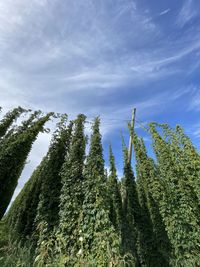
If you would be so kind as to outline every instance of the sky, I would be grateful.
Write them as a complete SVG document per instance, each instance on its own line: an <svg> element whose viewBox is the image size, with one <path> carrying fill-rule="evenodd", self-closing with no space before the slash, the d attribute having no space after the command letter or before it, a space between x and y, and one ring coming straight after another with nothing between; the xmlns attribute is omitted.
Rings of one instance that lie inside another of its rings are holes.
<svg viewBox="0 0 200 267"><path fill-rule="evenodd" d="M131 118L131 109L137 107L137 116L136 131L145 138L147 145L150 141L140 126L152 121L163 123L168 123L172 126L178 124L182 125L197 147L200 148L200 77L199 73L200 59L200 0L165 0L161 1L153 0L17 0L0 0L0 99L4 112L19 105L35 110L52 111L69 114L70 118L74 118L78 113L86 113L89 121L100 114L102 121L102 127L103 141L106 163L107 159L108 143L112 143L117 165L119 176L122 175L121 148L121 131L128 141L126 122ZM14 197L18 194L23 185L48 149L51 134L41 134L34 145L21 178Z"/></svg>

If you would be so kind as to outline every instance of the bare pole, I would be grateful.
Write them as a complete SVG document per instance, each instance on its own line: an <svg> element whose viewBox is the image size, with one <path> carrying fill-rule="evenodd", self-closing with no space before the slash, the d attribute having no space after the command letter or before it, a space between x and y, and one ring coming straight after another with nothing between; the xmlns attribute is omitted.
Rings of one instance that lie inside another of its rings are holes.
<svg viewBox="0 0 200 267"><path fill-rule="evenodd" d="M132 150L133 144L132 135L131 133L130 135L129 143L128 158L129 164L131 164L132 154ZM136 108L134 108L132 112L131 128L132 133L134 132L135 123L136 113Z"/></svg>

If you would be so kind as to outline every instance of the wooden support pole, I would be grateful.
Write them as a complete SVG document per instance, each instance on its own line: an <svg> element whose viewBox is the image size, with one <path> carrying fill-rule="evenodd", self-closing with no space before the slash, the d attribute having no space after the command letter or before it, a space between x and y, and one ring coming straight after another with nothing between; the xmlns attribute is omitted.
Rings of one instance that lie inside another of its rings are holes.
<svg viewBox="0 0 200 267"><path fill-rule="evenodd" d="M128 157L129 164L131 164L132 154L132 150L133 144L132 139L132 135L130 134L129 144ZM132 132L134 132L135 123L136 113L136 108L134 108L132 112L131 128Z"/></svg>

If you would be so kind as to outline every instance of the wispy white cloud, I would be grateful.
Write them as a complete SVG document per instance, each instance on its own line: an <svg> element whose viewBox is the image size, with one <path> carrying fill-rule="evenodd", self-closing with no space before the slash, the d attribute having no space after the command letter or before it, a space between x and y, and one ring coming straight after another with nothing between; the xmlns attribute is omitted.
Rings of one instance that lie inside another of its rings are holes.
<svg viewBox="0 0 200 267"><path fill-rule="evenodd" d="M0 24L2 28L0 32L0 43L2 43L0 58L3 67L0 71L7 74L1 78L0 81L1 90L14 93L20 90L19 99L23 91L24 96L31 91L35 96L43 87L42 93L45 91L44 87L48 87L48 94L56 92L50 89L52 84L57 88L56 93L78 89L97 88L106 91L122 84L126 85L134 74L131 71L129 63L126 59L131 57L126 52L129 45L138 45L144 41L147 42L150 35L157 33L156 26L150 21L148 16L138 11L134 2L129 0L123 2L117 1L111 16L109 6L112 1L102 1L98 3L88 0L82 4L71 1L66 2L54 1L50 3L49 1L32 1L31 4L24 0L14 2L9 0L0 2ZM135 75L136 82L142 79L137 75ZM134 31L128 26L135 25ZM129 31L124 31L125 27ZM144 34L140 35L141 30ZM79 19L77 23L77 16ZM132 57L134 57L134 51Z"/></svg>
<svg viewBox="0 0 200 267"><path fill-rule="evenodd" d="M186 134L194 139L195 139L196 143L195 141L195 146L199 148L198 149L200 148L200 124L199 119L196 123L188 125L185 129L185 132Z"/></svg>
<svg viewBox="0 0 200 267"><path fill-rule="evenodd" d="M200 123L195 125L195 129L193 133L194 136L199 137L200 137Z"/></svg>
<svg viewBox="0 0 200 267"><path fill-rule="evenodd" d="M88 0L81 4L76 4L71 1L66 2L52 1L34 1L30 4L25 1L12 1L8 0L0 5L1 14L6 14L0 20L3 30L0 34L0 40L4 40L4 47L1 56L4 68L3 72L7 72L6 76L1 76L0 81L1 90L14 93L14 89L19 98L30 99L30 96L39 93L44 96L66 93L73 90L97 90L107 92L133 83L138 86L153 80L158 80L163 77L171 75L177 72L176 67L170 69L166 66L176 62L199 48L199 42L193 42L181 47L177 53L176 43L167 42L170 48L163 47L156 49L141 49L140 46L147 45L157 39L160 33L160 29L153 21L150 15L137 9L135 2L129 0L123 1L117 1L113 8L111 17L109 6L110 1L102 1L98 4ZM11 16L14 21L9 21ZM163 11L164 15L168 9ZM77 16L79 19L77 24Z"/></svg>
<svg viewBox="0 0 200 267"><path fill-rule="evenodd" d="M188 46L183 48L180 51L176 52L174 50L174 54L165 57L161 56L157 59L150 61L149 59L146 63L132 67L133 70L141 71L141 70L145 72L153 71L157 68L158 69L163 66L165 66L172 63L177 62L183 58L197 50L199 50L200 46L200 40L199 40L189 44Z"/></svg>
<svg viewBox="0 0 200 267"><path fill-rule="evenodd" d="M161 16L166 14L170 12L172 10L169 8L167 9L166 9L160 12L159 15Z"/></svg>
<svg viewBox="0 0 200 267"><path fill-rule="evenodd" d="M200 111L200 87L198 86L192 86L191 89L191 93L192 97L189 104L189 110L191 110Z"/></svg>
<svg viewBox="0 0 200 267"><path fill-rule="evenodd" d="M178 24L181 28L182 27L192 19L198 14L197 10L194 5L194 1L192 0L185 0L181 9L178 15L177 20L177 26Z"/></svg>

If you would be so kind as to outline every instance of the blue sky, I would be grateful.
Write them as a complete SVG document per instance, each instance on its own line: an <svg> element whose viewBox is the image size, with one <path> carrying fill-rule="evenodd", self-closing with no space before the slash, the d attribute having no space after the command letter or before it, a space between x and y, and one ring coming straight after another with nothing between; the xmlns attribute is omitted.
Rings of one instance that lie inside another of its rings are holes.
<svg viewBox="0 0 200 267"><path fill-rule="evenodd" d="M20 105L29 108L47 111L66 112L72 117L81 112L86 114L91 119L99 114L102 118L102 129L105 152L109 141L113 143L115 155L121 148L120 131L126 129L126 120L130 119L132 107L136 107L138 119L144 123L152 121L167 122L173 126L178 123L182 125L195 143L199 148L200 116L200 77L199 73L200 59L200 2L196 0L166 0L160 1L152 0L18 0L0 0L0 94L1 104L5 110ZM30 156L30 162L26 167L20 180L16 195L47 149L50 136L45 134L39 136ZM120 173L121 162L119 154L117 154L117 164ZM144 135L143 131L137 126L138 133Z"/></svg>

